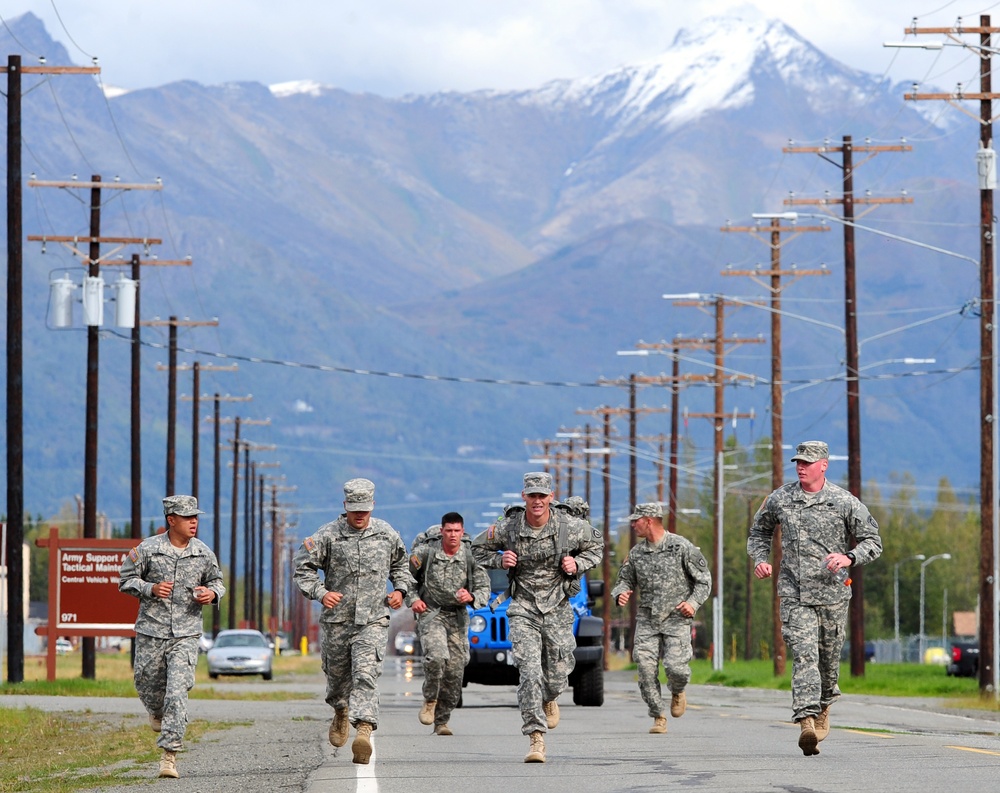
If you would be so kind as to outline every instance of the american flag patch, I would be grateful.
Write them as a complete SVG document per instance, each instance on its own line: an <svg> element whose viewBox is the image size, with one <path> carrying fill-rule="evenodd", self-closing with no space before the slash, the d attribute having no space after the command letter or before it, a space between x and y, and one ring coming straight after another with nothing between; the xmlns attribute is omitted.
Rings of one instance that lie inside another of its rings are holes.
<svg viewBox="0 0 1000 793"><path fill-rule="evenodd" d="M497 523L493 523L487 531L487 540L494 540L496 535L497 527Z"/></svg>
<svg viewBox="0 0 1000 793"><path fill-rule="evenodd" d="M315 541L312 537L308 537L302 542L307 551L311 552L315 551L316 545Z"/></svg>
<svg viewBox="0 0 1000 793"><path fill-rule="evenodd" d="M415 554L410 557L410 562L413 567L418 570L422 567L422 561L418 555Z"/></svg>
<svg viewBox="0 0 1000 793"><path fill-rule="evenodd" d="M138 550L135 546L128 552L128 558L134 563L138 563L139 557Z"/></svg>

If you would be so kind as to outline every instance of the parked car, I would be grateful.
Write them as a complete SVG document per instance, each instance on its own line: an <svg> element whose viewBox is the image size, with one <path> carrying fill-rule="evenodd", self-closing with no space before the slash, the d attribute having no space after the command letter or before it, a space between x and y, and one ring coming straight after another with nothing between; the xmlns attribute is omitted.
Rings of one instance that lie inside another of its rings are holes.
<svg viewBox="0 0 1000 793"><path fill-rule="evenodd" d="M974 677L978 675L979 651L978 642L973 639L968 640L956 640L951 643L951 662L947 665L946 674L950 676Z"/></svg>
<svg viewBox="0 0 1000 793"><path fill-rule="evenodd" d="M65 654L72 653L74 650L73 644L67 639L61 637L56 639L55 648L57 654Z"/></svg>
<svg viewBox="0 0 1000 793"><path fill-rule="evenodd" d="M421 653L419 640L415 631L400 631L395 635L394 644L396 654L405 656L420 655Z"/></svg>
<svg viewBox="0 0 1000 793"><path fill-rule="evenodd" d="M253 675L260 674L264 680L272 680L272 662L273 654L264 635L260 631L245 629L221 630L216 637L213 647L207 652L208 672L210 678L215 679L222 675Z"/></svg>

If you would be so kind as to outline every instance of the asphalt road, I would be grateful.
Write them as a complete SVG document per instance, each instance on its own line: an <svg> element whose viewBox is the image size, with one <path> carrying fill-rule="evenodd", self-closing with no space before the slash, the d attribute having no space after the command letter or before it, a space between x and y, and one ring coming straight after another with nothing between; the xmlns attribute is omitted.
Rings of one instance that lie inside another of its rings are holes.
<svg viewBox="0 0 1000 793"><path fill-rule="evenodd" d="M935 700L845 696L833 707L833 731L816 757L804 758L797 746L798 727L790 722L790 693L693 685L688 691L689 709L682 719L668 719L668 735L648 735L650 724L631 673L614 673L607 676L605 705L599 709L574 707L569 692L563 698L561 724L547 736L548 761L544 764L523 764L529 740L522 735L513 687L470 686L451 721L454 737L436 736L416 719L421 702L419 666L411 667L389 658L381 684L382 720L374 739L375 753L368 767L351 763L350 744L336 751L325 740L332 710L322 701L323 683L319 676L290 683L258 681L235 683L227 687L289 687L314 693L313 700L286 702L191 700L191 717L242 723L192 743L179 758L180 780L155 780L156 765L135 769L135 777L148 778L158 790L206 793L277 791L387 793L496 792L513 790L579 793L676 789L713 791L831 791L982 791L996 789L1000 770L1000 721L985 713L951 711ZM121 699L11 696L0 699L3 705L31 706L53 711L88 711L95 718L145 720L137 699ZM104 793L132 790L136 787L103 787Z"/></svg>

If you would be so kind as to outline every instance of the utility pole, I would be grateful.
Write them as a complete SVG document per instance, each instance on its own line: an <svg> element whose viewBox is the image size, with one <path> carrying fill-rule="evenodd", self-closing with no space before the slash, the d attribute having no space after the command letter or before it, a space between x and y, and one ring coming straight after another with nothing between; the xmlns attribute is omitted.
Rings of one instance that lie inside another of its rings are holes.
<svg viewBox="0 0 1000 793"><path fill-rule="evenodd" d="M140 259L139 254L133 254L129 262L131 269L131 278L137 285L135 300L135 314L131 337L131 369L130 376L131 398L130 433L131 514L131 538L140 540L143 536L141 522L142 485L141 468L141 323L141 291L138 287L141 275L141 266L190 266L193 262L191 257L181 260ZM104 266L112 266L117 262L107 261Z"/></svg>
<svg viewBox="0 0 1000 793"><path fill-rule="evenodd" d="M199 465L200 455L200 408L199 403L203 401L213 401L215 397L207 395L200 395L200 373L205 372L238 372L238 364L226 365L203 364L196 361L190 365L183 364L176 367L177 372L191 370L193 374L192 385L192 396L181 395L180 401L192 401L192 452L191 495L198 499L200 487Z"/></svg>
<svg viewBox="0 0 1000 793"><path fill-rule="evenodd" d="M166 457L166 492L169 496L175 493L176 431L177 393L176 381L177 377L177 327L198 327L205 326L218 327L218 319L206 321L193 321L187 318L180 320L174 315L167 320L149 320L142 324L152 327L169 326L168 363L167 368L160 364L156 365L158 371L168 370L168 411Z"/></svg>
<svg viewBox="0 0 1000 793"><path fill-rule="evenodd" d="M602 557L602 576L604 580L604 593L602 597L603 643L604 666L607 670L610 650L611 610L611 567L610 552L612 548L610 531L611 475L611 417L624 414L622 409L602 406L589 411L578 409L577 414L600 416L603 422L603 448L596 450L588 448L588 453L602 453L604 458L602 480L603 478L603 533L604 553Z"/></svg>
<svg viewBox="0 0 1000 793"><path fill-rule="evenodd" d="M27 240L42 242L43 248L48 241L61 243L87 263L88 279L85 285L85 292L103 290L103 284L100 280L101 244L115 244L119 246L106 256L116 252L125 245L142 245L148 250L149 246L163 243L161 239L125 237L101 237L101 195L103 187L118 190L161 190L162 184L149 184L103 183L100 175L93 175L90 182L70 181L28 181L31 187L52 187L64 189L86 189L90 191L90 222L89 235L29 235ZM84 493L84 538L97 538L98 423L99 375L99 333L100 317L88 317L86 395ZM95 641L94 637L84 637L81 643L82 678L96 679L96 662ZM86 254L75 246L84 242L89 243ZM98 315L102 313L103 293L99 293Z"/></svg>
<svg viewBox="0 0 1000 793"><path fill-rule="evenodd" d="M771 333L771 448L772 490L779 488L784 482L783 423L783 395L781 297L784 287L782 277L791 277L793 283L802 277L830 275L830 271L826 268L815 270L782 269L781 252L783 246L802 233L829 231L829 226L782 226L779 218L771 218L769 230L770 269L726 270L721 274L747 276L770 293ZM781 634L780 601L778 594L778 574L782 557L780 525L775 528L772 544L773 573L771 578L772 598L772 645L775 649L773 656L774 676L783 676L786 668L785 645ZM759 237L762 230L759 225L747 227L722 227L723 232L749 232ZM782 242L781 233L793 233L793 237Z"/></svg>
<svg viewBox="0 0 1000 793"><path fill-rule="evenodd" d="M6 439L6 496L7 514L6 553L8 682L19 683L24 681L24 562L23 558L24 528L23 471L23 286L22 209L22 74L99 74L100 67L36 66L22 67L21 55L8 55L7 67L0 67L7 75L7 181L6 185L7 211Z"/></svg>
<svg viewBox="0 0 1000 793"><path fill-rule="evenodd" d="M220 415L220 402L225 401L238 401L243 402L252 400L252 395L241 397L225 396L215 393L213 397L214 407L213 416L205 419L214 421L214 480L213 503L213 550L220 559L221 555L221 441L220 432L221 424L233 419L223 419ZM212 631L213 637L217 635L221 627L220 620L220 608L217 602L213 607L213 620ZM236 598L231 594L230 602Z"/></svg>
<svg viewBox="0 0 1000 793"><path fill-rule="evenodd" d="M911 146L903 144L891 146L855 145L851 136L844 135L841 147L804 147L788 146L783 148L784 153L815 153L828 162L838 165L826 155L838 151L842 154L843 195L841 199L813 199L792 197L783 201L787 205L812 205L824 207L839 203L843 205L845 304L845 353L847 416L848 490L860 500L862 490L860 412L858 357L856 269L855 250L855 205L862 204L870 205L912 203L912 199L905 197L854 197L853 170L882 152L907 152L913 150ZM864 676L865 668L864 596L863 569L857 566L852 572L852 597L850 607L850 644L851 674L855 677ZM869 157L855 165L853 158L854 153L868 153Z"/></svg>
<svg viewBox="0 0 1000 793"><path fill-rule="evenodd" d="M229 604L229 629L238 627L236 619L237 566L237 532L239 509L239 478L240 467L239 452L245 442L241 440L240 435L241 426L250 425L266 425L270 423L269 419L262 420L242 419L238 415L234 420L235 431L232 442L233 458L232 507L230 533L231 546L230 551L230 585L229 590L232 594ZM244 576L249 575L249 570L244 570Z"/></svg>
<svg viewBox="0 0 1000 793"><path fill-rule="evenodd" d="M995 386L997 359L997 333L995 325L995 268L993 191L996 186L996 159L992 144L993 121L992 100L1000 96L992 91L992 35L1000 32L1000 28L992 27L990 15L981 15L979 26L966 27L959 25L949 28L918 28L915 23L905 33L914 35L931 34L943 35L960 45L977 52L980 58L980 92L963 92L961 83L956 93L917 93L915 84L913 92L903 95L906 100L943 100L965 113L961 101L980 101L980 112L977 120L980 125L979 149L978 153L980 198L980 486L981 514L980 529L979 644L979 688L982 695L992 692L994 698L1000 698L1000 671L996 657L1000 635L997 612L1000 593L998 547L1000 543L995 486L997 475L996 445L997 441L997 409ZM978 46L965 44L961 37L966 34L979 34Z"/></svg>
<svg viewBox="0 0 1000 793"><path fill-rule="evenodd" d="M650 350L659 350L670 349L672 362L671 374L668 378L661 376L661 382L671 384L671 416L669 474L669 480L667 500L667 531L672 534L676 534L677 493L678 487L678 469L679 419L680 413L679 404L680 386L684 383L709 381L713 379L710 375L687 374L681 377L679 367L681 350L689 351L712 349L713 342L703 338L676 336L672 342L645 343L641 341L635 345L637 352L628 354L641 355L648 355Z"/></svg>
<svg viewBox="0 0 1000 793"><path fill-rule="evenodd" d="M710 299L688 300L678 300L673 303L677 306L694 306L704 310L711 306L714 317L715 329L713 341L714 361L713 371L714 391L714 411L710 413L688 413L689 416L707 418L713 421L714 434L713 481L714 507L713 511L714 537L713 584L714 607L713 622L714 643L713 665L716 670L721 670L724 639L723 627L724 611L723 525L721 517L724 499L721 464L724 452L723 422L727 419L753 418L755 414L725 413L723 390L727 380L737 381L748 377L741 374L727 374L725 370L726 345L724 335L725 306L738 304L719 296ZM730 339L730 349L748 343L762 343L762 339Z"/></svg>

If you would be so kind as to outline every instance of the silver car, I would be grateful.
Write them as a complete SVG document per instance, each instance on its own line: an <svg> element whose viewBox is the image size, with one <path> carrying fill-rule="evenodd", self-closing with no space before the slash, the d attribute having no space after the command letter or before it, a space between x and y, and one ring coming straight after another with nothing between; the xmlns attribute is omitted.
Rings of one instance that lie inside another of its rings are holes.
<svg viewBox="0 0 1000 793"><path fill-rule="evenodd" d="M260 631L244 629L221 630L216 637L213 647L207 651L208 673L210 678L215 679L222 675L253 675L260 674L264 680L272 680L272 662L273 654L264 635Z"/></svg>

